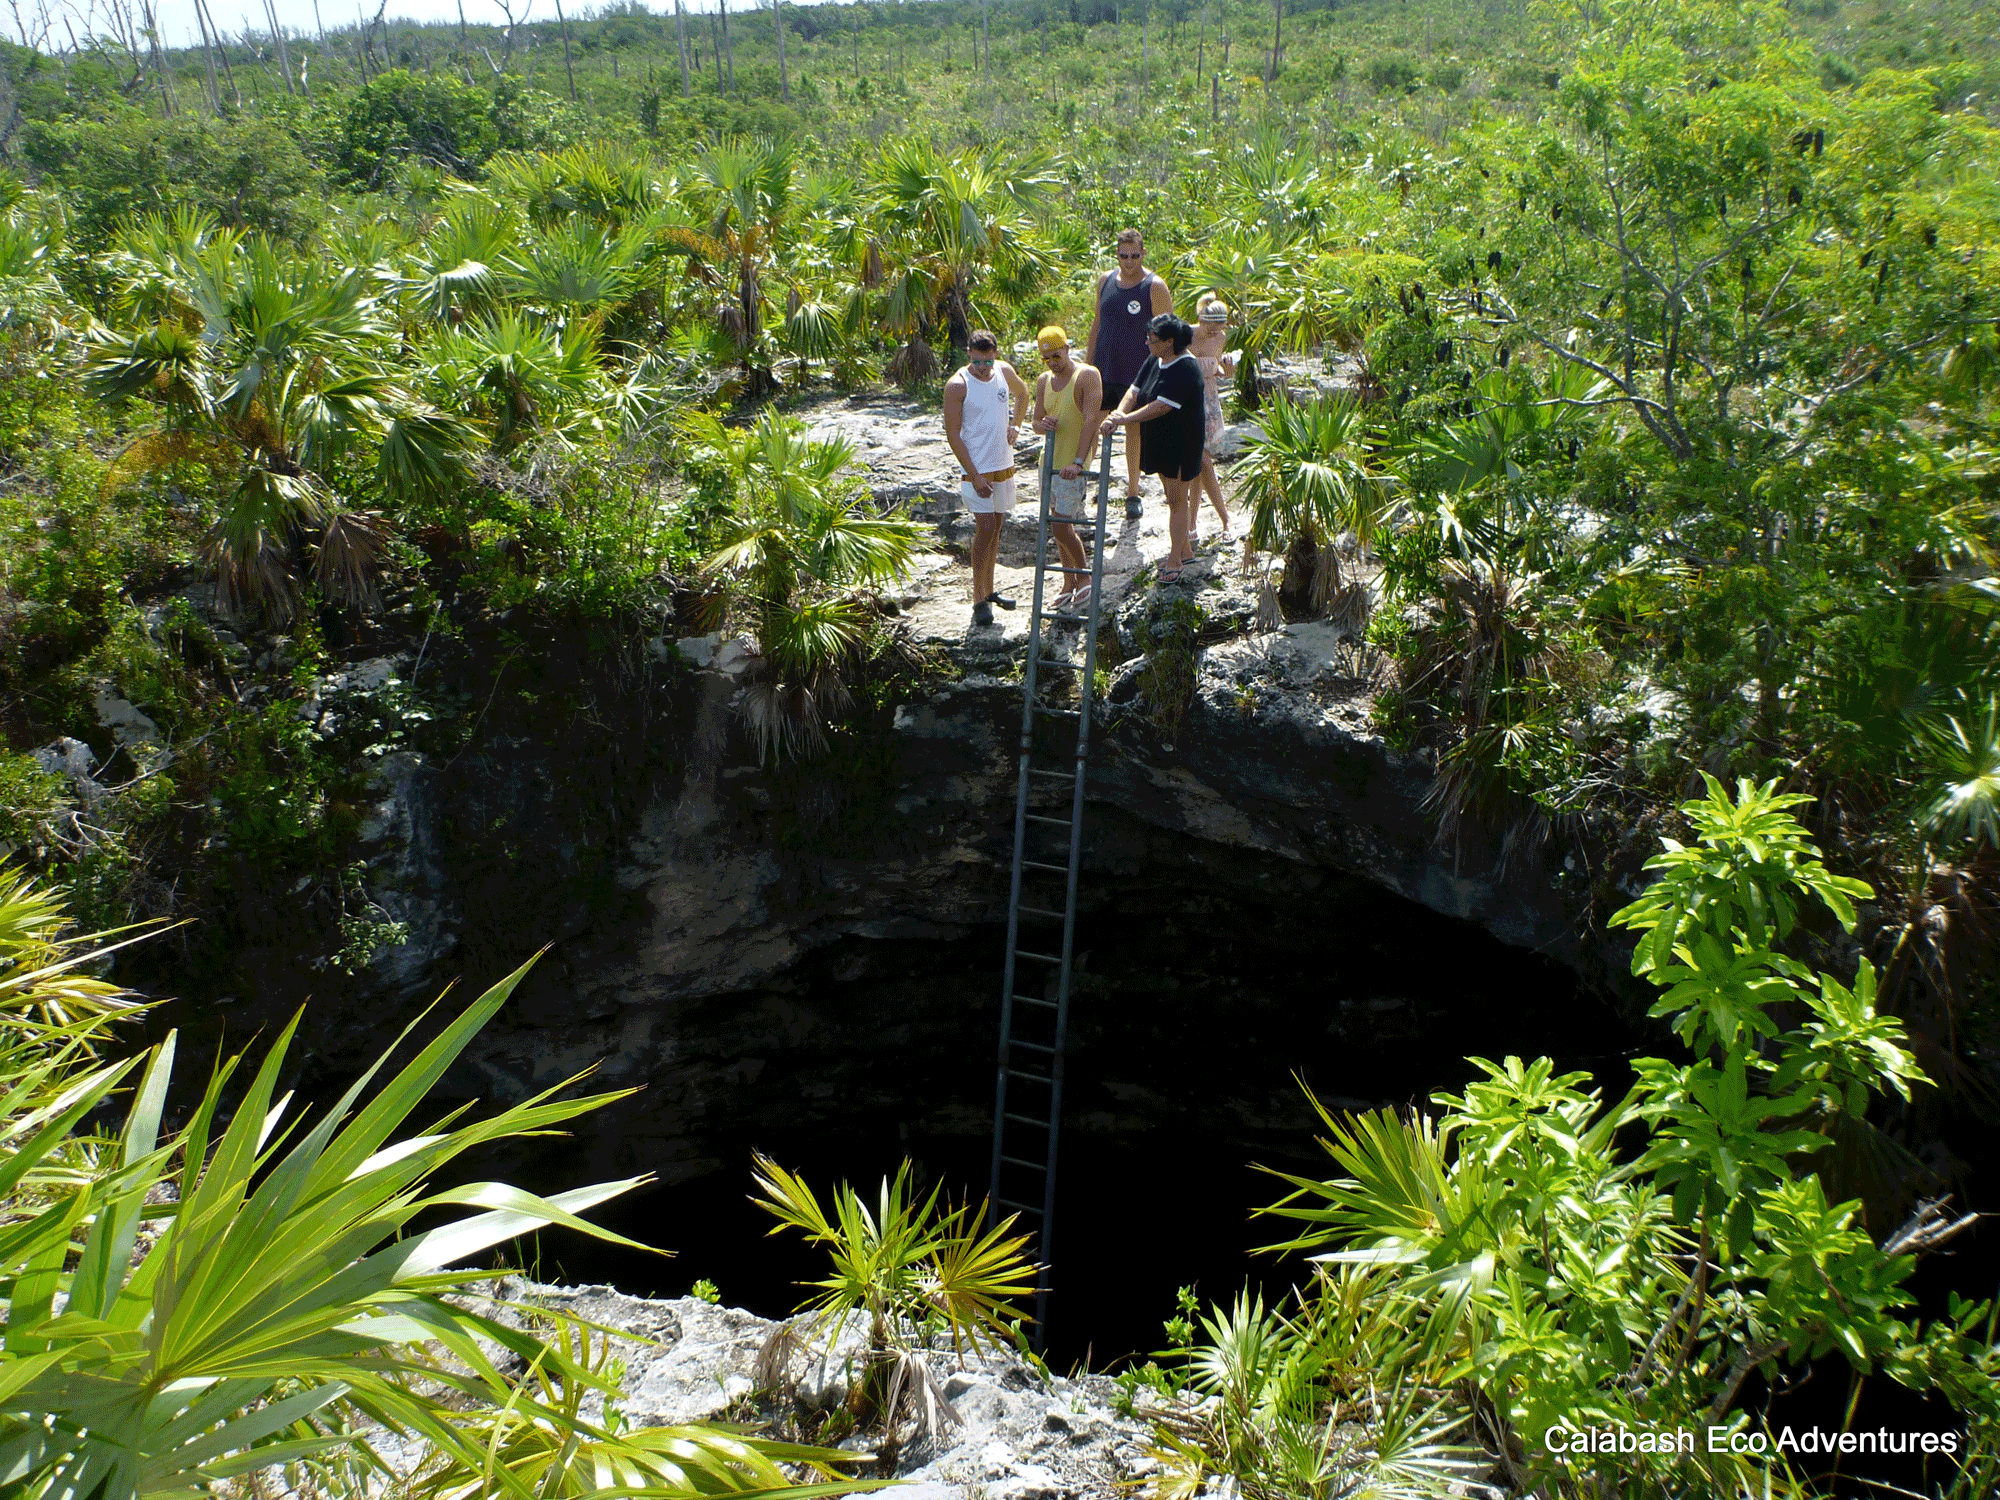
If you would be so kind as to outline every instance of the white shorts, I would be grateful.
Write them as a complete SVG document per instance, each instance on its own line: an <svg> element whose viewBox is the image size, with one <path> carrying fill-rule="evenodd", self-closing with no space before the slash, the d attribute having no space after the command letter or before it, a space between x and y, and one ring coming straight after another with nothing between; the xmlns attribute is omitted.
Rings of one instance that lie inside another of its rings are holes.
<svg viewBox="0 0 2000 1500"><path fill-rule="evenodd" d="M1085 478L1082 474L1072 479L1066 479L1058 472L1052 472L1049 481L1049 513L1053 520L1075 522L1084 519Z"/></svg>
<svg viewBox="0 0 2000 1500"><path fill-rule="evenodd" d="M981 497L970 481L961 480L961 499L973 514L1006 513L1016 504L1016 478L1011 476L1006 479L991 482L991 496Z"/></svg>

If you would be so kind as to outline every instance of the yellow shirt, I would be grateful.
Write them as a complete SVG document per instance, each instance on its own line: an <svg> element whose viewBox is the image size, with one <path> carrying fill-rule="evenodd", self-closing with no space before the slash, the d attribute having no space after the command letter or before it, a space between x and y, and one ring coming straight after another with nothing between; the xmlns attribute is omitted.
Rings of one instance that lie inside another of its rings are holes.
<svg viewBox="0 0 2000 1500"><path fill-rule="evenodd" d="M1050 376L1044 402L1046 414L1055 417L1058 425L1054 434L1054 466L1058 469L1074 461L1080 461L1078 448L1083 426L1083 414L1076 404L1075 395L1081 374L1081 367L1075 367L1069 380L1060 391L1054 390L1054 376Z"/></svg>

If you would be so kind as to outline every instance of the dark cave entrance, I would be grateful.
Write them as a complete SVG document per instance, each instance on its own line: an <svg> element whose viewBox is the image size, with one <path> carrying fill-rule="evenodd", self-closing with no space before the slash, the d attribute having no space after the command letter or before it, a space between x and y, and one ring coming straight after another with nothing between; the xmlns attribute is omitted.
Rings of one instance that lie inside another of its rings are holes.
<svg viewBox="0 0 2000 1500"><path fill-rule="evenodd" d="M1250 1217L1286 1190L1261 1167L1315 1174L1327 1169L1301 1083L1336 1110L1413 1103L1475 1076L1464 1057L1551 1054L1565 1067L1592 1070L1609 1096L1623 1091L1640 1034L1569 969L1363 881L1287 868L1268 871L1270 891L1134 884L1079 921L1055 1236L1048 1356L1059 1368L1087 1358L1093 1367L1159 1349L1178 1286L1193 1285L1204 1301L1228 1299L1247 1283L1279 1296L1304 1263L1250 1252L1287 1236L1285 1220ZM672 1261L619 1252L568 1235L543 1238L541 1274L613 1282L628 1291L677 1296L705 1277L732 1303L778 1317L801 1298L795 1283L824 1273L819 1252L765 1232L773 1221L748 1202L751 1151L762 1150L823 1189L844 1177L868 1193L907 1156L950 1196L984 1194L988 1168L1002 929L942 940L844 938L809 955L777 987L703 1000L693 1019L733 1056L734 1087L709 1088L694 1123L660 1160L611 1113L583 1125L590 1178L654 1169L683 1179L615 1204L604 1221L638 1239L677 1250ZM571 1151L533 1173L570 1185L585 1179Z"/></svg>

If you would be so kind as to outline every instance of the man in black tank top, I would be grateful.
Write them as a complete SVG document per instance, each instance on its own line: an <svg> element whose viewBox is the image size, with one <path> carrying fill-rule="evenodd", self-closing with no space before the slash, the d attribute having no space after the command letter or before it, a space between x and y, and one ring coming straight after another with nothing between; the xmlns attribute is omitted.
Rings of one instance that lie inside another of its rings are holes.
<svg viewBox="0 0 2000 1500"><path fill-rule="evenodd" d="M1165 283L1145 268L1143 238L1137 229L1120 230L1116 245L1118 268L1100 280L1096 307L1087 341L1087 362L1100 370L1103 378L1103 409L1114 411L1149 353L1145 335L1153 317L1173 312L1172 297ZM1141 516L1139 446L1135 434L1126 434L1127 519Z"/></svg>

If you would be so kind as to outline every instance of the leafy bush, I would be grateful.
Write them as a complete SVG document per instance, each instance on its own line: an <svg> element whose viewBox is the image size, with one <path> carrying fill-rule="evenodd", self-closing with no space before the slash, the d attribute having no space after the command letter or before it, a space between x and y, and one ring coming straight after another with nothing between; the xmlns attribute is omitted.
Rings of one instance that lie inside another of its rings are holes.
<svg viewBox="0 0 2000 1500"><path fill-rule="evenodd" d="M183 208L206 213L228 227L254 230L281 242L296 244L321 220L325 201L319 176L289 132L274 123L258 119L213 120L193 113L163 120L122 109L104 120L66 119L34 124L24 134L23 154L33 167L62 189L71 209L71 236L76 248L87 253L104 248L118 225L149 213Z"/></svg>
<svg viewBox="0 0 2000 1500"><path fill-rule="evenodd" d="M286 1122L291 1100L276 1091L298 1018L275 1039L226 1117L222 1103L242 1058L216 1068L185 1126L161 1133L176 1037L124 1062L99 1063L94 1048L101 1023L127 1008L110 987L71 972L96 955L54 936L61 912L20 881L0 885L0 1129L14 1146L0 1171L8 1212L0 1237L7 1334L0 1350L0 1443L13 1493L27 1500L86 1493L125 1500L184 1493L281 1464L349 1462L348 1483L364 1486L383 1465L362 1444L365 1423L388 1427L420 1441L420 1494L594 1494L610 1471L641 1496L784 1489L786 1460L820 1468L838 1457L699 1426L625 1431L615 1415L619 1376L589 1332L561 1324L547 1340L458 1304L453 1294L473 1276L446 1268L552 1223L641 1250L578 1215L647 1179L602 1184L543 1198L495 1181L434 1190L427 1183L468 1149L544 1131L624 1095L561 1098L575 1079L480 1121L454 1115L420 1136L392 1139L527 971L517 971L462 1011L363 1103L387 1053L315 1121ZM139 1082L116 1140L79 1144L77 1129L136 1069ZM609 1404L601 1421L584 1417L586 1393ZM418 1233L410 1222L424 1213L444 1217ZM525 1373L502 1374L495 1352Z"/></svg>
<svg viewBox="0 0 2000 1500"><path fill-rule="evenodd" d="M445 74L417 74L397 68L367 81L343 102L335 167L348 182L367 189L382 186L385 174L407 159L432 162L464 178L472 177L502 143L492 96Z"/></svg>
<svg viewBox="0 0 2000 1500"><path fill-rule="evenodd" d="M1637 1059L1632 1091L1608 1107L1586 1073L1558 1073L1549 1059L1470 1060L1482 1075L1460 1093L1433 1096L1441 1113L1321 1115L1339 1175L1325 1180L1284 1174L1295 1190L1267 1212L1299 1221L1303 1232L1280 1248L1314 1252L1315 1276L1290 1310L1271 1314L1247 1299L1207 1320L1208 1341L1193 1351L1194 1389L1222 1399L1169 1415L1163 1454L1185 1474L1219 1470L1256 1494L1326 1493L1328 1464L1355 1473L1401 1452L1410 1476L1437 1482L1476 1445L1519 1492L1572 1496L1601 1493L1804 1493L1759 1416L1736 1408L1748 1376L1837 1356L1860 1377L1880 1371L1916 1389L1946 1392L1973 1420L1957 1493L1971 1495L1999 1457L2000 1391L1975 1373L2000 1366L1989 1304L1955 1304L1947 1321L1924 1329L1899 1318L1916 1255L1949 1235L1931 1208L1893 1234L1861 1232L1857 1205L1827 1191L1833 1168L1808 1166L1881 1095L1905 1096L1923 1081L1897 1021L1875 1010L1875 972L1865 961L1849 986L1782 951L1813 907L1851 929L1865 885L1827 872L1789 809L1806 799L1741 782L1734 798L1711 778L1707 797L1684 805L1698 843L1666 842L1651 889L1614 919L1641 934L1632 968L1660 991L1651 1014L1670 1021L1692 1060ZM1665 1454L1563 1452L1581 1426L1758 1435L1758 1441Z"/></svg>
<svg viewBox="0 0 2000 1500"><path fill-rule="evenodd" d="M1365 68L1363 76L1369 87L1378 93L1414 93L1421 84L1421 72L1415 60L1403 55L1389 55L1372 59Z"/></svg>

